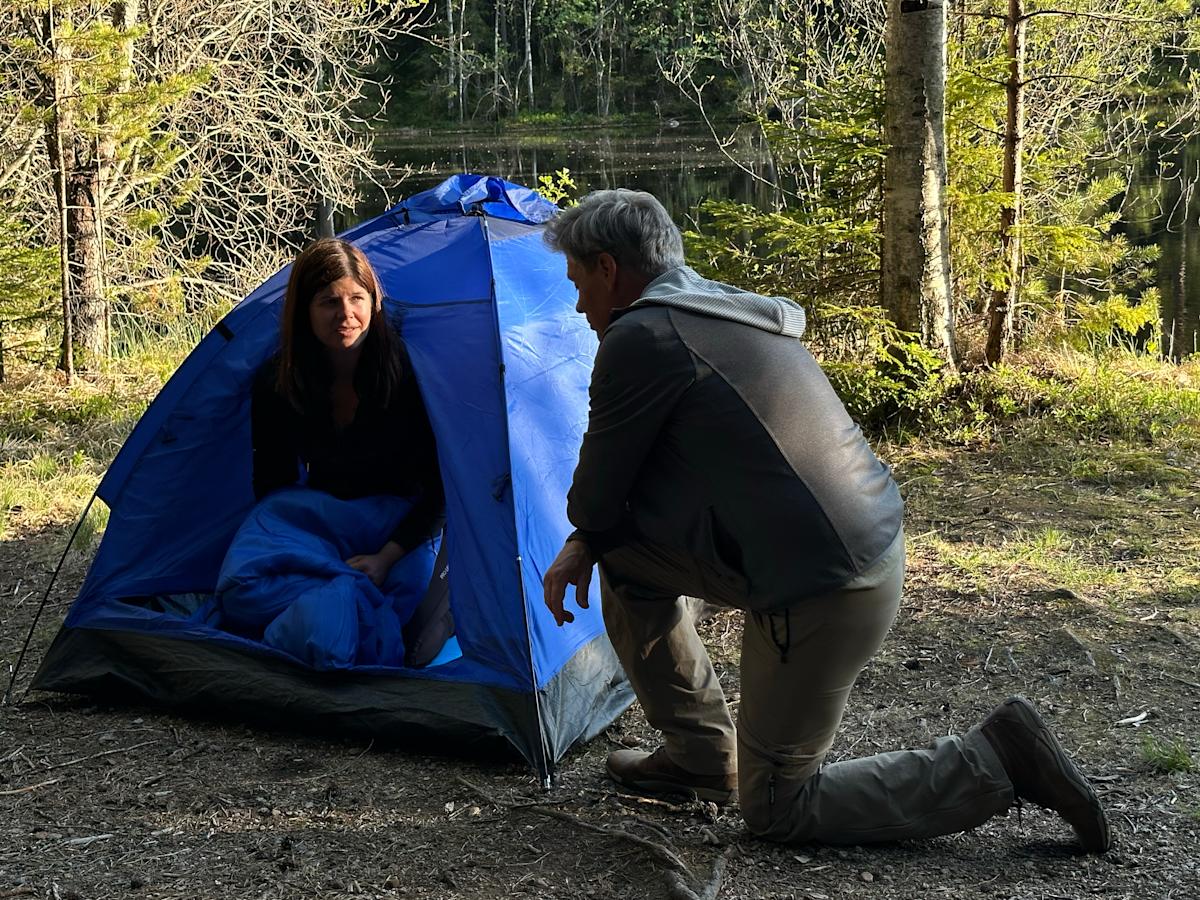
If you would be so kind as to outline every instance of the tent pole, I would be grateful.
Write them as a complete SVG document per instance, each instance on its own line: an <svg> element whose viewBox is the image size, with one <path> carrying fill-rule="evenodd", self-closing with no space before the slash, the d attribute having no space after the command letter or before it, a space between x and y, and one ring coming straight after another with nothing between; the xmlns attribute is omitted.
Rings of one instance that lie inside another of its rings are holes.
<svg viewBox="0 0 1200 900"><path fill-rule="evenodd" d="M523 560L519 554L515 557L517 580L520 591L522 612L526 628L527 646L534 712L537 725L537 746L538 758L536 762L537 773L544 789L549 790L552 782L554 765L548 744L538 686L538 681L532 646L532 632L530 628L528 600L523 579ZM477 208L488 256L489 274L491 286L491 304L495 327L497 360L499 364L499 377L503 390L505 377L505 365L499 318L488 214L480 203ZM505 405L504 432L507 439L510 433L506 407ZM509 460L510 486L511 492L511 456Z"/></svg>
<svg viewBox="0 0 1200 900"><path fill-rule="evenodd" d="M10 706L14 686L34 634L55 583L72 545L96 498L96 492L93 492L77 521L65 548L53 572L31 624L23 645L15 663L12 668L9 681L3 699L3 705Z"/></svg>

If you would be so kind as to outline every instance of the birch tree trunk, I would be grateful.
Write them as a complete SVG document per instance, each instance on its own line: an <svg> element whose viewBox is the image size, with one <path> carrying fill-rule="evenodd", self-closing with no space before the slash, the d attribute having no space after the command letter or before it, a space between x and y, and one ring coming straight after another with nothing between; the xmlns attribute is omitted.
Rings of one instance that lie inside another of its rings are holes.
<svg viewBox="0 0 1200 900"><path fill-rule="evenodd" d="M617 37L618 22L614 13L614 15L608 29L604 53L605 57L602 100L601 117L607 118L610 114L612 97L613 47Z"/></svg>
<svg viewBox="0 0 1200 900"><path fill-rule="evenodd" d="M492 62L493 70L492 103L492 117L497 121L500 117L500 42L502 7L500 0L496 1L494 8L493 48Z"/></svg>
<svg viewBox="0 0 1200 900"><path fill-rule="evenodd" d="M458 84L458 72L456 52L457 48L454 9L454 0L446 0L445 9L447 32L447 58L448 62L446 78L447 84L447 117L454 115L455 95Z"/></svg>
<svg viewBox="0 0 1200 900"><path fill-rule="evenodd" d="M597 116L604 117L604 105L605 58L604 53L604 17L603 0L598 0L596 7L596 26L593 50L596 67L595 102Z"/></svg>
<svg viewBox="0 0 1200 900"><path fill-rule="evenodd" d="M455 49L457 57L457 86L458 120L461 124L464 120L467 88L467 73L465 64L464 43L464 38L466 18L466 0L461 0L459 10L457 41Z"/></svg>
<svg viewBox="0 0 1200 900"><path fill-rule="evenodd" d="M886 88L885 135L888 147L884 169L880 299L900 328L920 334L923 344L938 348L953 368L958 366L951 292L949 234L946 206L946 167L944 105L946 66L946 6L932 6L925 0L889 0L886 33Z"/></svg>
<svg viewBox="0 0 1200 900"><path fill-rule="evenodd" d="M532 14L533 0L524 0L523 6L525 30L524 37L524 66L527 78L527 87L530 111L535 111L534 92L534 78L532 56Z"/></svg>
<svg viewBox="0 0 1200 900"><path fill-rule="evenodd" d="M1001 250L1006 276L1006 282L994 290L988 308L988 335L984 357L989 365L997 364L1012 344L1014 313L1019 294L1022 256L1019 228L1021 222L1023 193L1024 94L1026 34L1027 21L1023 0L1009 0L1006 21L1009 74L1006 84L1007 101L1002 180L1002 189L1010 199L1001 209L999 228Z"/></svg>

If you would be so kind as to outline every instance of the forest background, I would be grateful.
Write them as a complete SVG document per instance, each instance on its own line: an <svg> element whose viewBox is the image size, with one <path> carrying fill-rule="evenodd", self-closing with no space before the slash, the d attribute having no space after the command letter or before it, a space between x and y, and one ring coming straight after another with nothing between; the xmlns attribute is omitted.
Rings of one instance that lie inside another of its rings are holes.
<svg viewBox="0 0 1200 900"><path fill-rule="evenodd" d="M728 857L725 896L959 896L1002 896L1004 872L1015 896L1189 896L1197 877L1200 644L1200 210L1200 11L1188 0L813 0L373 0L279 3L274 0L0 0L0 674L51 641L107 521L102 503L75 521L139 415L201 335L308 241L400 198L424 175L390 163L384 147L439 136L454 145L605 129L694 127L757 187L755 203L713 196L679 212L691 263L707 275L802 302L812 327L805 339L895 474L906 501L909 565L905 607L887 644L858 685L834 756L922 744L966 727L1005 693L1029 691L1090 772L1119 833L1119 850L1092 865L1028 843L1019 826L997 821L964 838L890 851L743 847L739 820L638 806L634 825L706 868ZM621 854L579 854L562 822L477 828L532 813L527 772L366 750L348 762L346 745L38 695L0 713L1 894L126 896L150 883L155 896L362 896L402 897L405 884L481 885L476 896L645 896L654 868ZM594 824L617 822L622 802L600 778L605 742L598 739L565 759L557 802ZM737 702L738 621L714 618L704 636L731 701ZM555 202L574 202L586 179L560 168L536 179ZM626 747L656 740L635 707L606 737ZM127 731L162 731L161 739L95 752ZM1051 834L1057 823L1026 810L1026 830ZM735 134L762 150L751 165L738 156ZM300 757L319 775L295 778Z"/></svg>
<svg viewBox="0 0 1200 900"><path fill-rule="evenodd" d="M1163 258L1159 230L1182 234L1172 248L1190 248L1196 143L1195 13L1188 0L961 2L944 9L913 0L904 19L939 23L894 34L895 52L885 53L888 2L869 0L792 5L762 0L547 2L540 0L405 0L301 6L202 0L120 3L5 3L0 9L0 200L0 378L22 364L96 371L152 344L188 344L323 227L352 219L363 188L397 198L405 184L371 152L377 135L401 127L465 128L485 141L488 131L617 122L703 120L719 145L737 123L752 125L766 145L770 162L753 176L769 186L771 199L754 207L715 199L689 212L692 259L711 275L795 298L812 313L814 340L859 415L882 423L921 413L949 374L999 360L1014 342L1095 352L1116 347L1179 361L1196 351L1199 296L1190 297L1187 249ZM942 220L944 255L913 298L903 296L889 253L889 196L928 176L943 181L926 221ZM927 120L903 121L902 58L924 43L934 55L911 61L937 90ZM888 167L889 148L932 130L936 145L915 176ZM555 199L570 199L570 175L545 184Z"/></svg>
<svg viewBox="0 0 1200 900"><path fill-rule="evenodd" d="M808 340L857 419L876 437L922 435L959 445L990 441L1013 423L1046 420L1065 436L1140 440L1192 429L1200 412L1195 359L1200 340L1200 204L1194 198L1200 171L1200 14L1189 0L967 0L941 7L918 0L847 0L788 5L770 0L403 0L280 5L268 0L122 0L100 3L6 0L0 9L0 372L16 441L2 462L5 522L37 522L84 499L132 421L179 360L226 311L316 235L359 218L364 194L395 202L412 172L389 165L374 147L432 129L458 130L464 143L511 132L694 122L761 188L754 205L713 197L683 212L690 261L707 275L802 302L811 322ZM47 448L37 439L72 422L116 422L103 450ZM538 186L556 201L571 202L578 192L569 170L540 175ZM729 151L734 130L757 140L765 164L746 167Z"/></svg>
<svg viewBox="0 0 1200 900"><path fill-rule="evenodd" d="M9 2L0 8L0 378L28 390L57 390L79 371L104 400L69 387L48 409L87 403L131 417L199 336L313 236L355 219L364 190L395 199L406 190L403 175L372 152L380 134L399 141L419 128L461 129L483 141L496 132L609 124L700 122L723 153L733 129L750 129L765 149L766 164L746 172L766 190L756 206L717 197L685 212L690 260L707 275L802 302L812 322L808 339L856 417L875 435L928 434L959 443L986 439L1012 421L1047 417L1090 434L1135 437L1195 421L1200 291L1192 274L1200 247L1197 211L1200 15L1188 0L1003 0L967 0L941 8L918 0L783 4L769 0L567 0L408 0L277 5L269 0ZM76 472L82 490L107 459L41 460L42 450L27 448L4 461L13 478L5 506L33 511L26 470ZM539 178L551 199L570 203L576 190L569 171ZM115 386L142 376L152 381L131 400Z"/></svg>

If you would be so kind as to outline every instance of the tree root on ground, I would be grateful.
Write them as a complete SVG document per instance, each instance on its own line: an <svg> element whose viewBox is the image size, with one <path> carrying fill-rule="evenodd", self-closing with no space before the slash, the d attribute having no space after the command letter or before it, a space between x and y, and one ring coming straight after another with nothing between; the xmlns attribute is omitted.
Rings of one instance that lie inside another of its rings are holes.
<svg viewBox="0 0 1200 900"><path fill-rule="evenodd" d="M663 868L672 900L714 900L720 895L726 863L732 847L715 859L708 879L702 882L676 853L666 845L646 838L619 827L595 825L572 813L541 803L508 803L497 798L463 777L456 776L457 781L497 808L509 810L523 810L567 822L584 830L633 843L647 852Z"/></svg>

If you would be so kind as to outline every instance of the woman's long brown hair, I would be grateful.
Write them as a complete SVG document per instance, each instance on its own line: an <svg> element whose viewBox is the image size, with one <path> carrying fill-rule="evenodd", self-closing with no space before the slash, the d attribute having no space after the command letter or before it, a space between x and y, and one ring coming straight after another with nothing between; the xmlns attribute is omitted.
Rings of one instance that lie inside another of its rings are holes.
<svg viewBox="0 0 1200 900"><path fill-rule="evenodd" d="M286 291L281 324L281 344L276 389L297 411L315 414L327 399L332 375L324 349L312 332L309 311L314 295L325 287L345 277L351 277L370 294L372 314L355 373L355 384L361 399L385 407L404 375L395 336L382 306L382 289L377 275L365 255L354 245L340 239L329 238L316 241L301 252L293 264Z"/></svg>

